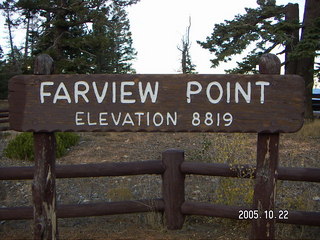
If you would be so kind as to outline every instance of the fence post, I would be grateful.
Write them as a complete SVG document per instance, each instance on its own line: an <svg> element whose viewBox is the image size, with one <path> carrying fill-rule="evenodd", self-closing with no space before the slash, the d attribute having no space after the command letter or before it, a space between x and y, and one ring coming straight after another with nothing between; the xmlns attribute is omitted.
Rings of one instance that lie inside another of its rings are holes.
<svg viewBox="0 0 320 240"><path fill-rule="evenodd" d="M56 211L56 193L55 180L56 176L55 171L55 138L54 133L50 133L34 132L34 140L35 170L32 188L34 209L34 240L47 239L54 240L58 238ZM48 75L53 73L53 60L48 54L42 54L37 57L35 61L34 74L39 75Z"/></svg>
<svg viewBox="0 0 320 240"><path fill-rule="evenodd" d="M181 229L183 225L184 221L184 216L182 213L181 207L185 199L185 192L184 185L185 175L181 172L180 167L184 160L184 151L180 150L170 149L162 153L162 160L165 167L165 170L162 176L163 180L163 187L164 211L166 219L167 228L171 230Z"/></svg>
<svg viewBox="0 0 320 240"><path fill-rule="evenodd" d="M272 214L276 215L274 211L276 188L276 184L279 150L279 133L258 133L257 152L257 164L255 184L254 188L253 209L258 209L260 218L252 220L252 232L251 239L275 239L275 218L271 216ZM280 70L281 64L279 59L276 55L270 54L263 54L259 64L260 74L280 74ZM269 217L268 213L272 213Z"/></svg>

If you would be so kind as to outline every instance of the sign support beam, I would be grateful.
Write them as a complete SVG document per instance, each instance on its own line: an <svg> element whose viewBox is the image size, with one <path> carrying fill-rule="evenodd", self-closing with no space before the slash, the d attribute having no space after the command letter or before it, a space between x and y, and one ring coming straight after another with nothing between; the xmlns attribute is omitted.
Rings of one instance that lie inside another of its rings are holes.
<svg viewBox="0 0 320 240"><path fill-rule="evenodd" d="M44 133L38 132L34 132L34 141L35 169L32 187L34 214L34 240L53 240L58 239L58 229L56 213L56 187L55 183L56 179L55 167L56 149L56 140L53 132L48 132ZM35 68L34 70L35 74L47 75L52 73L53 67L53 60L49 55L43 54L37 57L35 61Z"/></svg>

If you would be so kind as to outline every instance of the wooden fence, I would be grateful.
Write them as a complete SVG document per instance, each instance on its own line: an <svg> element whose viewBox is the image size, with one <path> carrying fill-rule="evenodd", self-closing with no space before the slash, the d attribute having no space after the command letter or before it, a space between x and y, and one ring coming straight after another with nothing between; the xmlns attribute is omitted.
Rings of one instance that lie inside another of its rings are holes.
<svg viewBox="0 0 320 240"><path fill-rule="evenodd" d="M231 206L185 201L185 174L213 176L245 178L255 177L256 173L255 166L246 165L230 166L226 164L191 162L184 161L184 152L179 150L169 150L162 153L162 160L154 161L127 162L111 163L68 165L56 165L56 178L63 178L103 177L110 176L123 176L147 174L158 174L163 176L163 198L131 201L67 205L58 205L57 210L57 218L64 218L96 216L118 214L148 212L153 211L164 212L168 229L180 229L184 222L184 215L199 215L235 219L239 219L239 210L251 210L240 206ZM297 168L279 167L277 179L282 180L316 182L320 182L320 169L312 168ZM276 222L291 224L309 225L320 226L320 212L289 211L289 210L288 219L276 219ZM12 180L33 179L35 167L2 167L0 170L0 180ZM0 220L27 219L33 219L33 207L13 207L11 208L0 208Z"/></svg>
<svg viewBox="0 0 320 240"><path fill-rule="evenodd" d="M186 215L199 215L235 219L239 219L239 211L255 211L259 213L258 217L252 217L252 226L251 239L275 239L275 222L283 223L320 226L320 212L292 211L288 208L288 214L285 219L281 219L275 208L275 185L277 180L320 182L320 169L310 168L288 168L278 167L278 159L279 133L258 133L257 144L257 166L244 165L234 166L223 164L188 162L184 160L184 152L180 150L168 150L162 153L162 161L150 161L119 163L108 163L77 165L55 165L55 139L53 133L34 133L35 149L35 167L8 167L0 168L0 180L33 179L32 193L33 197L33 207L0 208L0 220L27 219L34 219L34 239L56 239L58 236L56 224L56 218L63 218L82 217L155 211L164 212L168 229L181 229ZM116 176L141 175L142 174L157 174L162 175L162 198L132 201L96 203L76 205L56 205L55 194L55 178L64 178ZM185 200L185 178L186 174L243 178L254 177L255 181L253 205L250 209L239 206L230 206L188 201ZM279 74L280 62L269 67L262 64L261 69L261 74ZM51 68L47 66L38 68L37 74L50 74ZM7 110L1 110L2 123L7 122L9 115ZM274 212L274 217L262 217L263 211ZM9 130L7 126L0 130ZM38 66L43 63L38 61Z"/></svg>

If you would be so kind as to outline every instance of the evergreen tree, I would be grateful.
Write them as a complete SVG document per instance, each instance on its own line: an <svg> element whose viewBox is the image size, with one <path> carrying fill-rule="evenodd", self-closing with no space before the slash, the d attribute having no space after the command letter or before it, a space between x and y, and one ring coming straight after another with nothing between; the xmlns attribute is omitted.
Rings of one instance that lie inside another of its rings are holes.
<svg viewBox="0 0 320 240"><path fill-rule="evenodd" d="M15 1L13 0L7 0L0 4L0 8L2 11L3 15L5 18L5 26L7 27L10 50L8 62L10 63L11 67L11 71L14 72L20 73L21 72L21 68L20 64L17 59L17 54L18 52L13 40L13 29L20 24L19 19L17 20L14 19L13 15L16 11Z"/></svg>
<svg viewBox="0 0 320 240"><path fill-rule="evenodd" d="M306 0L305 5L304 19L301 25L297 19L293 18L288 22L289 9L292 9L292 5L282 6L284 5L277 6L275 0L257 0L258 8L254 9L250 8L246 8L246 13L242 15L236 15L233 20L227 20L223 23L215 25L212 35L203 42L197 41L201 46L214 54L215 58L211 60L213 68L218 66L220 62L227 62L231 60L233 55L240 54L255 43L255 48L249 52L242 62L237 62L238 66L236 68L227 70L226 73L256 73L256 66L261 55L273 51L275 51L281 47L286 49L278 54L287 54L286 63L294 63L293 68L286 67L287 73L299 74L304 77L306 85L307 95L306 118L313 118L311 99L314 73L319 73L319 67L314 69L315 58L319 55L320 45L320 0ZM302 33L299 40L295 35L302 28Z"/></svg>
<svg viewBox="0 0 320 240"><path fill-rule="evenodd" d="M110 16L108 20L107 29L107 35L110 44L107 50L107 55L111 56L111 58L104 58L107 62L107 66L106 70L110 73L133 73L132 65L131 60L133 60L136 54L136 53L132 46L133 41L131 37L130 26L126 11L120 5L112 4L110 11Z"/></svg>
<svg viewBox="0 0 320 240"><path fill-rule="evenodd" d="M130 61L135 58L136 53L132 46L132 41L129 22L125 8L130 5L138 2L140 0L94 0L90 1L76 0L5 0L0 6L1 13L5 16L8 33L10 51L8 56L4 57L2 49L0 49L0 98L7 98L7 83L10 78L17 74L28 74L34 72L31 68L35 56L41 53L47 53L52 56L55 61L55 73L127 73L134 72ZM14 45L14 40L12 32L14 27L26 28L25 41L23 45L18 47Z"/></svg>
<svg viewBox="0 0 320 240"><path fill-rule="evenodd" d="M16 2L16 6L20 11L20 16L23 20L27 30L24 50L24 56L34 56L40 53L47 53L52 56L55 61L55 68L57 73L119 73L131 71L131 64L128 62L133 59L135 55L132 45L131 35L129 29L129 22L124 8L129 5L138 2L138 0L95 0L91 1L73 0L53 0L49 1L43 0L20 0ZM33 22L37 22L39 27L35 30ZM117 57L113 56L116 54L109 49L116 50Z"/></svg>
<svg viewBox="0 0 320 240"><path fill-rule="evenodd" d="M134 72L130 61L133 60L136 54L132 46L132 41L129 21L127 18L127 14L125 10L122 6L115 3L113 3L105 7L99 6L99 11L94 15L94 19L92 29L86 37L86 51L91 57L92 62L95 67L93 73L127 73Z"/></svg>

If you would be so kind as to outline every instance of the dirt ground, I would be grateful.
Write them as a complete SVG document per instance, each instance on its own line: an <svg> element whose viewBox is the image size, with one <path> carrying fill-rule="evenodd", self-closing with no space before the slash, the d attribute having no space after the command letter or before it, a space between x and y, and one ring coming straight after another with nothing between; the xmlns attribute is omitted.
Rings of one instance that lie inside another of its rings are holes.
<svg viewBox="0 0 320 240"><path fill-rule="evenodd" d="M66 156L56 160L58 164L70 164L154 160L161 159L161 152L171 148L185 149L186 161L219 162L255 164L256 134L250 134L167 133L80 133L81 138L78 146L73 147ZM239 221L195 216L187 216L186 221L182 230L174 231L168 231L162 223L162 215L154 213L137 214L82 218L60 219L58 223L60 239L248 239L251 224ZM77 204L93 202L131 200L161 197L161 176L149 175L140 176L64 179L57 179L57 198L58 204ZM224 198L224 193L237 193L247 196L249 192L245 185L238 185L238 189L234 188L235 184L227 182L218 177L186 176L186 199L203 202L214 202L221 197L220 202L249 204L236 195L231 199ZM320 168L320 137L302 137L295 134L281 135L280 150L280 165L294 167L313 167ZM318 183L310 183L279 181L276 200L278 209L320 211L320 187ZM32 205L31 190L31 181L0 181L0 207L27 206ZM20 220L18 221L0 221L0 239L32 239L32 220ZM277 239L319 239L320 233L320 227L297 226L291 225L277 224ZM32 165L32 162L8 159L1 155L0 166L21 166ZM0 141L1 150L16 133L2 133ZM231 190L223 192L220 186L227 183ZM241 178L240 181L250 181Z"/></svg>

